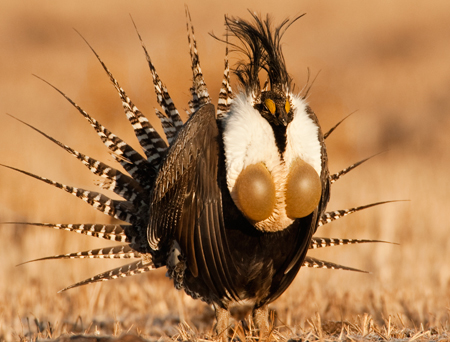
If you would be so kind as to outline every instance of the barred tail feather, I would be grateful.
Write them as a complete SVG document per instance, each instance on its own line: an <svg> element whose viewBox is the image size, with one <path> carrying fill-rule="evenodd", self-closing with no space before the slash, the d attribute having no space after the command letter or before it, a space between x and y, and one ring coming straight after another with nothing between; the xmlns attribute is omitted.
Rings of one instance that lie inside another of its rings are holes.
<svg viewBox="0 0 450 342"><path fill-rule="evenodd" d="M230 108L232 101L232 91L230 83L230 71L228 57L228 34L227 37L227 43L225 57L225 65L224 72L221 89L220 90L218 103L217 110L217 118L220 119L225 117Z"/></svg>
<svg viewBox="0 0 450 342"><path fill-rule="evenodd" d="M160 164L161 160L167 149L167 145L157 132L155 130L148 120L138 109L120 86L118 82L93 48L85 38L77 31L77 32L86 43L98 60L109 77L115 88L120 96L125 113L133 128L136 136L150 164L157 166Z"/></svg>
<svg viewBox="0 0 450 342"><path fill-rule="evenodd" d="M318 223L318 227L319 227L334 221L356 212L376 206L388 203L397 202L399 202L399 200L394 200L390 201L386 201L378 202L362 206L360 206L348 209L332 211L330 212L325 212L320 219Z"/></svg>
<svg viewBox="0 0 450 342"><path fill-rule="evenodd" d="M29 172L6 165L0 164L2 166L11 169L47 183L65 191L81 199L96 209L104 213L105 214L123 221L130 223L137 221L137 217L135 214L136 210L133 205L133 204L127 201L122 201L114 200L100 193L65 185L61 183L42 177L36 175Z"/></svg>
<svg viewBox="0 0 450 342"><path fill-rule="evenodd" d="M302 266L305 267L315 268L326 269L343 270L354 271L364 273L369 273L369 272L362 270L341 265L326 261L321 260L307 256L304 261Z"/></svg>
<svg viewBox="0 0 450 342"><path fill-rule="evenodd" d="M69 289L101 281L106 281L120 278L121 277L126 277L144 273L153 270L157 268L152 261L148 261L144 262L144 260L140 260L135 262L122 266L100 274L69 286L57 292L60 293Z"/></svg>
<svg viewBox="0 0 450 342"><path fill-rule="evenodd" d="M194 28L192 24L191 19L190 13L186 5L185 13L186 12L188 40L189 46L192 65L193 79L193 85L190 89L193 97L189 104L191 114L195 112L202 106L206 104L212 102L210 98L200 65L198 53L196 40L194 34Z"/></svg>
<svg viewBox="0 0 450 342"><path fill-rule="evenodd" d="M355 111L349 114L337 123L324 134L324 139L327 139L330 134L342 123L353 114L357 111Z"/></svg>
<svg viewBox="0 0 450 342"><path fill-rule="evenodd" d="M331 184L337 181L342 176L346 174L355 168L372 158L384 152L381 152L376 154L362 160L354 164L353 164L346 168L334 174L330 175L330 180Z"/></svg>
<svg viewBox="0 0 450 342"><path fill-rule="evenodd" d="M147 226L147 222L138 221L138 222L132 225L96 224L71 224L49 223L21 222L0 222L0 224L19 225L36 226L45 227L73 232L102 239L119 242L128 243L138 252L144 254L152 252L149 245L148 245L146 232Z"/></svg>
<svg viewBox="0 0 450 342"><path fill-rule="evenodd" d="M140 186L134 179L111 167L106 164L88 156L77 151L55 139L33 126L9 114L8 115L29 127L64 149L79 160L94 174L108 180L104 182L102 188L113 191L115 193L136 205L148 205L143 198L145 194L143 190Z"/></svg>
<svg viewBox="0 0 450 342"><path fill-rule="evenodd" d="M309 249L315 249L329 247L337 246L350 245L365 243L392 243L385 241L379 240L357 239L351 239L331 238L327 238L313 237L310 244Z"/></svg>
<svg viewBox="0 0 450 342"><path fill-rule="evenodd" d="M162 127L168 141L169 145L172 143L178 131L174 124L172 120L157 109L155 107L155 112L159 119L160 119Z"/></svg>
<svg viewBox="0 0 450 342"><path fill-rule="evenodd" d="M142 254L138 252L129 245L120 245L122 246L107 247L79 252L58 255L45 257L27 261L16 266L18 266L29 263L39 261L55 259L79 259L92 258L107 259L120 259L137 258L141 258Z"/></svg>
<svg viewBox="0 0 450 342"><path fill-rule="evenodd" d="M95 130L101 139L103 143L107 146L115 160L119 162L124 169L140 184L142 188L146 190L150 189L154 178L156 174L156 167L152 165L128 144L107 129L92 117L70 98L64 93L50 83L38 76L35 76L53 88L75 107L86 119Z"/></svg>
<svg viewBox="0 0 450 342"><path fill-rule="evenodd" d="M38 226L51 228L59 230L63 230L77 233L98 238L119 242L127 242L132 243L134 242L132 236L135 234L130 234L130 230L134 230L132 225L116 225L110 224L106 225L100 224L71 224L49 223L21 222L2 222L1 224L19 225Z"/></svg>
<svg viewBox="0 0 450 342"><path fill-rule="evenodd" d="M151 72L153 81L158 103L163 109L167 116L169 118L177 132L183 126L183 122L168 92L166 86L162 82L158 75L154 66L152 62L149 54L137 29L136 25L132 18L132 21L144 52ZM166 132L166 136L169 141L169 138Z"/></svg>

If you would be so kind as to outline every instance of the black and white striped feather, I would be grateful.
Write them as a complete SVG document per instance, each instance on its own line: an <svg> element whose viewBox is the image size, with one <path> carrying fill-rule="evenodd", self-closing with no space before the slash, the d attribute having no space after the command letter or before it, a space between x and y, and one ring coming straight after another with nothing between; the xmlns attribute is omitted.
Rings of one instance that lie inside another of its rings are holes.
<svg viewBox="0 0 450 342"><path fill-rule="evenodd" d="M150 190L154 178L156 174L156 168L149 163L144 157L116 135L110 131L95 119L93 118L77 104L63 92L48 82L39 77L38 77L58 92L68 100L90 124L95 130L104 144L110 151L113 157L129 174L132 178L140 184L143 189Z"/></svg>
<svg viewBox="0 0 450 342"><path fill-rule="evenodd" d="M120 96L125 113L133 128L136 136L143 150L147 157L149 163L153 166L159 165L167 149L167 145L164 141L152 126L148 120L139 110L130 99L101 59L91 45L81 36L94 54L109 77L116 90Z"/></svg>
<svg viewBox="0 0 450 342"><path fill-rule="evenodd" d="M186 5L185 13L186 12L187 23L186 24L188 41L191 59L191 67L193 75L193 84L190 90L192 95L192 99L189 102L190 113L192 114L196 112L200 107L207 104L211 102L211 101L203 75L200 64L198 53L196 40L194 34L194 28L192 24L191 15Z"/></svg>
<svg viewBox="0 0 450 342"><path fill-rule="evenodd" d="M367 273L369 272L350 267L341 265L334 263L326 261L321 260L307 256L304 261L303 266L304 267L317 268L324 269L343 270L359 272L363 273Z"/></svg>
<svg viewBox="0 0 450 342"><path fill-rule="evenodd" d="M95 175L105 178L108 182L106 183L101 183L101 187L114 192L134 205L135 207L148 206L148 201L145 197L145 192L138 183L134 179L118 170L104 163L79 152L51 137L35 127L11 115L9 115L39 133L65 150L75 157Z"/></svg>
<svg viewBox="0 0 450 342"><path fill-rule="evenodd" d="M371 203L371 204L355 207L347 209L338 210L326 212L323 214L319 221L318 226L319 227L332 222L339 219L351 214L376 206L388 203L398 202L396 201L383 201L381 202Z"/></svg>
<svg viewBox="0 0 450 342"><path fill-rule="evenodd" d="M103 281L107 281L127 277L136 275L144 273L153 270L157 268L151 261L147 262L143 259L138 261L122 266L116 268L105 272L95 276L69 286L57 292L59 293L63 292L69 289L93 283Z"/></svg>
<svg viewBox="0 0 450 342"><path fill-rule="evenodd" d="M50 223L22 222L3 222L2 224L34 226L45 227L72 232L103 239L110 240L110 241L134 243L135 241L136 233L133 229L133 225L95 224L72 224Z"/></svg>
<svg viewBox="0 0 450 342"><path fill-rule="evenodd" d="M224 63L225 63L224 72L223 78L220 90L219 95L217 110L217 119L223 119L227 114L230 109L232 102L232 90L230 80L230 70L228 56L228 33L226 39L226 49Z"/></svg>
<svg viewBox="0 0 450 342"><path fill-rule="evenodd" d="M129 245L119 245L121 246L107 247L78 252L64 254L40 258L28 261L21 264L38 261L54 259L83 259L87 258L112 259L118 259L141 258L142 254L138 252Z"/></svg>
<svg viewBox="0 0 450 342"><path fill-rule="evenodd" d="M339 246L359 244L368 243L388 243L390 242L380 240L364 239L351 239L331 238L327 238L313 237L310 244L309 249L317 249L321 248Z"/></svg>
<svg viewBox="0 0 450 342"><path fill-rule="evenodd" d="M168 141L169 145L172 143L174 137L183 125L183 122L175 105L169 94L169 92L157 73L155 68L151 60L150 56L133 20L134 26L147 60L152 77L157 100L158 104L161 106L167 117L164 119L171 124L164 126L164 122L162 122L163 126L164 132Z"/></svg>

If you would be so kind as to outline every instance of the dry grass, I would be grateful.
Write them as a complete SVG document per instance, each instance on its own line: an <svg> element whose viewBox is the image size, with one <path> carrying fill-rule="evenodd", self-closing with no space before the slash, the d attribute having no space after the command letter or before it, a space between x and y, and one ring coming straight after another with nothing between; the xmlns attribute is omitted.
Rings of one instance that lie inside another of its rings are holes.
<svg viewBox="0 0 450 342"><path fill-rule="evenodd" d="M272 13L278 21L290 14L309 13L285 35L285 55L288 67L299 88L305 83L307 66L315 73L322 71L308 99L325 130L352 111L359 110L327 140L332 173L373 153L389 150L350 174L333 186L329 209L339 209L386 199L407 199L411 202L395 203L360 213L322 228L318 236L374 238L396 242L401 246L387 245L341 247L313 253L319 258L369 270L369 275L335 271L304 269L287 292L271 306L275 314L273 339L278 340L431 340L448 339L450 301L450 231L447 217L449 200L450 130L450 27L448 23L449 3L444 0L411 4L407 1L352 2L344 1L323 4L312 1L285 1L282 6L256 1L215 3L188 2L194 20L203 70L211 93L216 96L221 79L223 47L206 34L212 31L220 35L224 13L247 17L246 8ZM79 1L71 3L42 0L25 6L16 1L1 1L0 7L0 112L18 116L78 150L102 160L114 163L86 122L57 94L30 74L38 74L68 93L91 114L127 141L137 145L117 97L98 64L71 27L77 28L94 46L140 109L150 117L156 102L152 93L150 75L127 13L133 15L159 72L180 109L187 106L190 73L182 4L175 3L168 7L159 2ZM46 262L14 267L19 263L29 259L110 244L80 236L41 228L2 226L0 245L2 260L0 272L0 341L55 338L65 334L79 334L121 336L124 332L150 339L202 340L210 337L213 315L210 308L176 291L161 272L76 289L60 294L55 293L66 285L113 267L121 262L93 260ZM68 195L8 170L0 169L0 221L83 222L108 223L108 218ZM76 160L6 115L0 117L0 157L2 162L72 185L92 188L92 176ZM247 311L236 309L235 337L240 340L251 340L251 329L244 319Z"/></svg>

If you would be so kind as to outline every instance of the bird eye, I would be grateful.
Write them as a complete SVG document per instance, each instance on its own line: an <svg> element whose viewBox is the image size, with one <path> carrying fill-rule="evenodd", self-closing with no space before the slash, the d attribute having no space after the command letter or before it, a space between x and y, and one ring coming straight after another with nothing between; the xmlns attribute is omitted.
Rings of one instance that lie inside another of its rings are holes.
<svg viewBox="0 0 450 342"><path fill-rule="evenodd" d="M287 113L289 113L290 109L290 105L289 100L286 100L285 107L286 114Z"/></svg>
<svg viewBox="0 0 450 342"><path fill-rule="evenodd" d="M264 103L266 107L270 112L271 114L275 114L276 110L276 106L273 100L269 99L266 99L264 102Z"/></svg>

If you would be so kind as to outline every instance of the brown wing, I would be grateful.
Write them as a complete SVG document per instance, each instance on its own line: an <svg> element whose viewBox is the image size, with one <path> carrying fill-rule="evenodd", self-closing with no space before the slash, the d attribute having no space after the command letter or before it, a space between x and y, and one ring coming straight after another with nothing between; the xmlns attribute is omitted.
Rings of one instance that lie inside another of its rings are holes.
<svg viewBox="0 0 450 342"><path fill-rule="evenodd" d="M236 297L235 290L231 276L234 272L234 266L229 257L229 250L224 231L221 194L217 178L219 145L218 146L219 133L215 117L214 105L208 104L200 108L188 121L180 131L169 151L160 169L152 195L148 233L148 240L151 247L155 249L167 248L173 240L177 241L187 261L188 268L194 277L200 277L212 292L221 297Z"/></svg>

